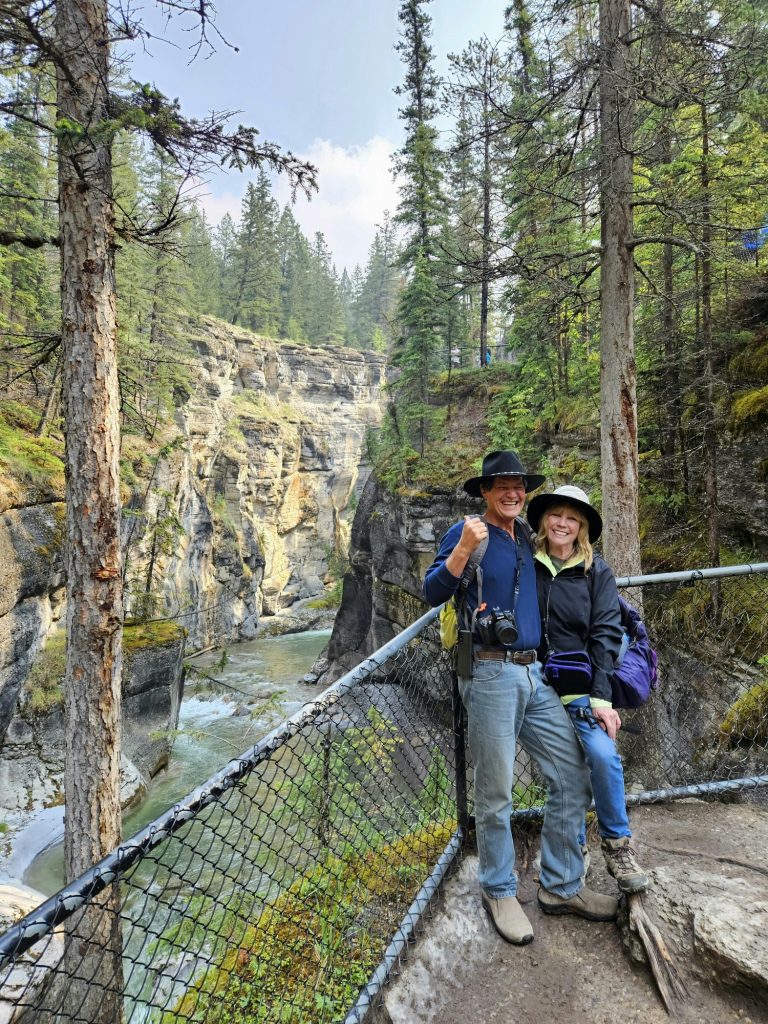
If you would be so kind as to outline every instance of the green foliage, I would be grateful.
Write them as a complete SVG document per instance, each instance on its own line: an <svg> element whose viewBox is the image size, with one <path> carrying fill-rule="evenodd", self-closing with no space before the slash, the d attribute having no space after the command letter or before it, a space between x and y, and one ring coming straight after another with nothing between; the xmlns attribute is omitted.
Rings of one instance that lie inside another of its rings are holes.
<svg viewBox="0 0 768 1024"><path fill-rule="evenodd" d="M36 658L24 684L25 699L24 704L25 710L34 716L43 716L55 709L63 706L64 698L64 681L66 666L66 636L63 629L59 629L48 637Z"/></svg>
<svg viewBox="0 0 768 1024"><path fill-rule="evenodd" d="M63 443L48 436L36 437L35 432L40 416L32 408L12 400L1 400L0 405L0 479L4 480L7 495L22 494L29 488L56 494L63 494L64 480Z"/></svg>
<svg viewBox="0 0 768 1024"><path fill-rule="evenodd" d="M342 1018L369 979L403 913L450 838L455 823L429 824L392 842L380 842L372 849L340 858L327 854L310 872L297 878L289 889L263 908L259 916L247 909L228 937L228 950L220 962L198 977L174 1009L163 1014L160 1024L174 1024L184 1021L218 1024L272 1024L281 1020L317 1024ZM197 922L197 913L186 916Z"/></svg>
<svg viewBox="0 0 768 1024"><path fill-rule="evenodd" d="M392 774L394 752L402 741L390 722L374 706L366 714L367 725L345 728L339 739L329 731L324 738L322 751L312 754L300 772L289 780L283 799L299 817L305 827L315 833L323 846L327 846L337 826L342 826L348 834L349 821L355 822L355 833L351 843L368 845L380 836L375 817L365 805L363 780L370 771L379 776Z"/></svg>
<svg viewBox="0 0 768 1024"><path fill-rule="evenodd" d="M448 821L455 812L454 784L453 777L448 761L440 748L435 745L432 750L426 778L418 800L422 821L425 825L432 821Z"/></svg>
<svg viewBox="0 0 768 1024"><path fill-rule="evenodd" d="M515 809L526 809L543 807L546 803L547 799L547 793L546 788L536 781L532 781L526 786L516 782L513 791L513 805Z"/></svg>
<svg viewBox="0 0 768 1024"><path fill-rule="evenodd" d="M764 746L768 745L768 682L764 681L753 686L730 706L720 727L721 741L728 748L743 746L750 747L759 744Z"/></svg>

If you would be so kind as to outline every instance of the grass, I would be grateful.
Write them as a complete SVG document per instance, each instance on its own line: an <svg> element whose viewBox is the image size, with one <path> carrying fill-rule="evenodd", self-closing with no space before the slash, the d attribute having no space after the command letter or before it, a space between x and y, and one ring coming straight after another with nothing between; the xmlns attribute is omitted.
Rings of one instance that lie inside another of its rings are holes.
<svg viewBox="0 0 768 1024"><path fill-rule="evenodd" d="M0 491L4 492L6 506L19 502L30 490L51 495L62 495L64 488L63 442L50 436L36 437L34 433L40 415L32 409L16 401L5 400L0 402Z"/></svg>

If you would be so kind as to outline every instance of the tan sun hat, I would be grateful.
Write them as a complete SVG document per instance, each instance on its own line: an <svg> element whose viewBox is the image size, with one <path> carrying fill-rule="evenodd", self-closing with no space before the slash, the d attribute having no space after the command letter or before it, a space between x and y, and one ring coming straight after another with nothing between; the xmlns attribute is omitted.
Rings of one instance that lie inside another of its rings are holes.
<svg viewBox="0 0 768 1024"><path fill-rule="evenodd" d="M578 508L587 517L589 532L589 539L592 544L598 539L602 531L602 519L596 509L590 504L587 494L580 488L574 485L563 485L552 492L538 495L531 500L527 510L527 519L533 531L538 533L543 515L549 508L563 504L571 504Z"/></svg>

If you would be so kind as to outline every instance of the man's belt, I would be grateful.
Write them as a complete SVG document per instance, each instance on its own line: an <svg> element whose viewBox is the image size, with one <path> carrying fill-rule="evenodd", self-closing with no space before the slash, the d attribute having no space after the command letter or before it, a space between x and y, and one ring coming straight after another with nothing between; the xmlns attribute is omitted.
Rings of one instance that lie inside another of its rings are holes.
<svg viewBox="0 0 768 1024"><path fill-rule="evenodd" d="M523 650L523 651L500 648L490 649L479 649L476 647L474 651L474 657L479 660L490 660L499 661L521 665L528 665L537 660L537 650Z"/></svg>

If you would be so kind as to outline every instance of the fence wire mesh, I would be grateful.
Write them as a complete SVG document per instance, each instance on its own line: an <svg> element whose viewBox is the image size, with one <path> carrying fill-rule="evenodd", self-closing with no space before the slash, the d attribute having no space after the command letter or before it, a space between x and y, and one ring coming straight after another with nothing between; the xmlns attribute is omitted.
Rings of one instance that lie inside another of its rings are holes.
<svg viewBox="0 0 768 1024"><path fill-rule="evenodd" d="M185 1021L240 1024L361 1020L375 990L368 980L387 976L380 963L405 944L392 938L435 891L424 880L438 877L459 847L467 810L460 709L453 708L450 660L441 648L434 613L430 613L92 870L0 937L0 1022L47 1024L56 1021L168 1024ZM626 715L642 732L621 738L628 791L657 800L674 787L743 789L768 776L768 573L708 579L692 572L685 583L657 580L643 586L644 616L660 659L661 683L649 705ZM538 814L545 795L533 765L521 753L515 795L516 814ZM637 600L639 590L627 587L626 597Z"/></svg>
<svg viewBox="0 0 768 1024"><path fill-rule="evenodd" d="M449 667L433 623L389 657L379 658L362 680L343 693L333 688L118 851L112 859L33 913L0 941L8 960L0 975L7 1019L18 1023L119 1021L142 1022L318 1022L342 1020L375 970L417 893L456 831L456 779ZM123 948L117 964L107 951L117 937ZM42 935L24 954L19 951L35 935ZM108 884L122 866L120 880Z"/></svg>

